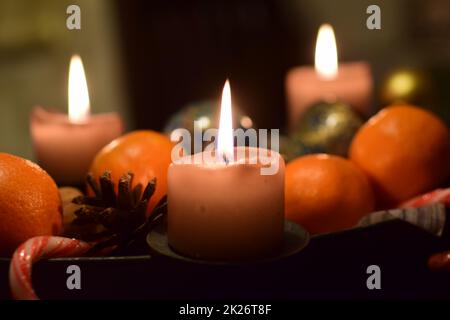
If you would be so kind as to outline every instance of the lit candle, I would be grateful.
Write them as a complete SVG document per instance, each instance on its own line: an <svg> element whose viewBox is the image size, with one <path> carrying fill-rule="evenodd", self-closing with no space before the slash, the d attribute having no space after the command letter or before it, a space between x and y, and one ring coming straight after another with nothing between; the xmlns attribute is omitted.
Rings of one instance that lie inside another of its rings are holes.
<svg viewBox="0 0 450 320"><path fill-rule="evenodd" d="M75 55L71 60L69 72L68 93L68 114L50 111L38 106L33 109L30 118L30 129L37 160L40 165L60 184L81 184L96 153L104 146L123 133L123 125L120 116L116 113L90 115L90 106L88 90L83 65L79 56Z"/></svg>
<svg viewBox="0 0 450 320"><path fill-rule="evenodd" d="M371 111L371 103L373 86L373 82L369 64L365 62L342 63L338 65L337 48L333 29L330 25L325 24L320 27L317 37L315 55L315 68L309 66L297 67L289 71L286 77L286 90L288 106L289 125L291 129L295 126L302 113L309 107L314 104L323 100L332 102L337 100L348 104L355 108L361 115L366 116L370 115Z"/></svg>
<svg viewBox="0 0 450 320"><path fill-rule="evenodd" d="M197 155L185 157L183 161L174 163L169 167L168 178L168 235L169 243L174 250L186 256L205 260L236 261L257 259L269 256L279 250L282 244L284 221L284 161L277 152L260 148L233 147L233 137L230 88L227 81L223 90L217 150L209 154L205 151L201 153L202 157ZM261 175L261 167L273 165L276 160L279 170L271 175ZM194 158L203 160L196 164Z"/></svg>

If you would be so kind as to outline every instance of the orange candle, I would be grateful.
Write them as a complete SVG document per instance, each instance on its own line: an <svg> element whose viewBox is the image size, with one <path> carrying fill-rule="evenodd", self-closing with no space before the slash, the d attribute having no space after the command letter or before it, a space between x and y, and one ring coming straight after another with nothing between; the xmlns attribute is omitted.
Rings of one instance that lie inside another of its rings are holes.
<svg viewBox="0 0 450 320"><path fill-rule="evenodd" d="M315 61L315 67L305 66L293 68L288 73L286 77L286 90L288 106L289 126L293 128L304 111L312 105L323 100L328 101L339 101L344 102L355 108L362 116L369 116L371 113L371 106L373 83L370 67L367 62L338 63L336 42L333 30L330 25L324 24L319 30L316 44Z"/></svg>
<svg viewBox="0 0 450 320"><path fill-rule="evenodd" d="M81 59L77 56L73 56L71 62L69 76L69 115L46 110L41 107L35 107L30 116L30 129L34 148L38 163L60 184L78 184L82 183L97 152L108 143L123 133L123 122L117 113L90 115L90 105L87 84Z"/></svg>
<svg viewBox="0 0 450 320"><path fill-rule="evenodd" d="M233 147L233 133L231 125L231 99L227 83L224 89L217 148L211 158L206 151L201 154L203 161L195 164L194 158L199 155L190 156L181 163L174 163L169 167L168 178L168 233L169 243L174 250L184 255L200 259L226 261L237 261L263 258L275 253L282 246L284 222L284 163L282 157L276 152L259 148ZM278 161L278 171L270 175L262 175L261 168L266 165L271 165L273 161Z"/></svg>

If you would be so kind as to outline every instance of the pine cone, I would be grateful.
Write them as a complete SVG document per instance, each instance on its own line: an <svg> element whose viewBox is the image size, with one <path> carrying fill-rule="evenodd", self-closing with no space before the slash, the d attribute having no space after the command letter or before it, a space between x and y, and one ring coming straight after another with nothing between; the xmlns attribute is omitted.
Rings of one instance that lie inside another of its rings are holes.
<svg viewBox="0 0 450 320"><path fill-rule="evenodd" d="M156 206L147 220L146 213L149 202L155 190L156 184L156 178L150 181L142 193L142 186L140 183L132 189L133 173L128 173L120 177L117 196L115 192L115 187L110 172L106 171L100 178L98 184L92 174L88 174L87 179L88 184L94 192L94 196L80 196L73 199L73 203L77 204L81 206L75 213L76 217L71 224L79 226L97 224L103 227L103 231L95 234L91 234L89 239L82 239L99 242L91 249L92 253L108 247L117 246L116 251L122 251L132 243L146 236L150 228L160 219L166 214L167 198L163 197Z"/></svg>

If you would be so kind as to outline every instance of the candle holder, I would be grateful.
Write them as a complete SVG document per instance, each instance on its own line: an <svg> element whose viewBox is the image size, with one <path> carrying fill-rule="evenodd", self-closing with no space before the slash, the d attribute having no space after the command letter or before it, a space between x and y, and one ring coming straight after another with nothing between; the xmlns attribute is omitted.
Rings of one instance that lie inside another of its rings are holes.
<svg viewBox="0 0 450 320"><path fill-rule="evenodd" d="M254 263L258 263L271 262L289 257L299 252L308 245L310 238L309 232L299 225L286 219L284 224L283 247L275 254L261 259L240 261L221 261L197 259L180 254L172 249L168 241L166 221L162 221L153 228L147 235L147 243L150 249L151 253L165 258L178 260L190 263L195 263L217 265L234 265Z"/></svg>

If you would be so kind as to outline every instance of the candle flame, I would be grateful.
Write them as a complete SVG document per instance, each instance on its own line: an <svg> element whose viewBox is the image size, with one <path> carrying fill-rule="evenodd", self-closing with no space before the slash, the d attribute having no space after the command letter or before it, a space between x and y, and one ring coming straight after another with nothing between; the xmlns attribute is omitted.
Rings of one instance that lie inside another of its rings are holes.
<svg viewBox="0 0 450 320"><path fill-rule="evenodd" d="M230 87L229 80L227 79L223 88L221 106L219 126L218 135L217 152L217 156L220 161L224 161L227 163L234 158L234 153L233 134L232 123L231 92Z"/></svg>
<svg viewBox="0 0 450 320"><path fill-rule="evenodd" d="M89 116L90 112L90 105L88 89L84 70L82 61L79 55L73 55L71 59L69 71L68 90L68 106L69 120L74 123L82 123L86 121Z"/></svg>
<svg viewBox="0 0 450 320"><path fill-rule="evenodd" d="M332 26L329 24L323 24L319 29L316 43L315 58L315 68L319 76L327 80L331 80L335 79L338 73L338 63L336 42L334 32Z"/></svg>

